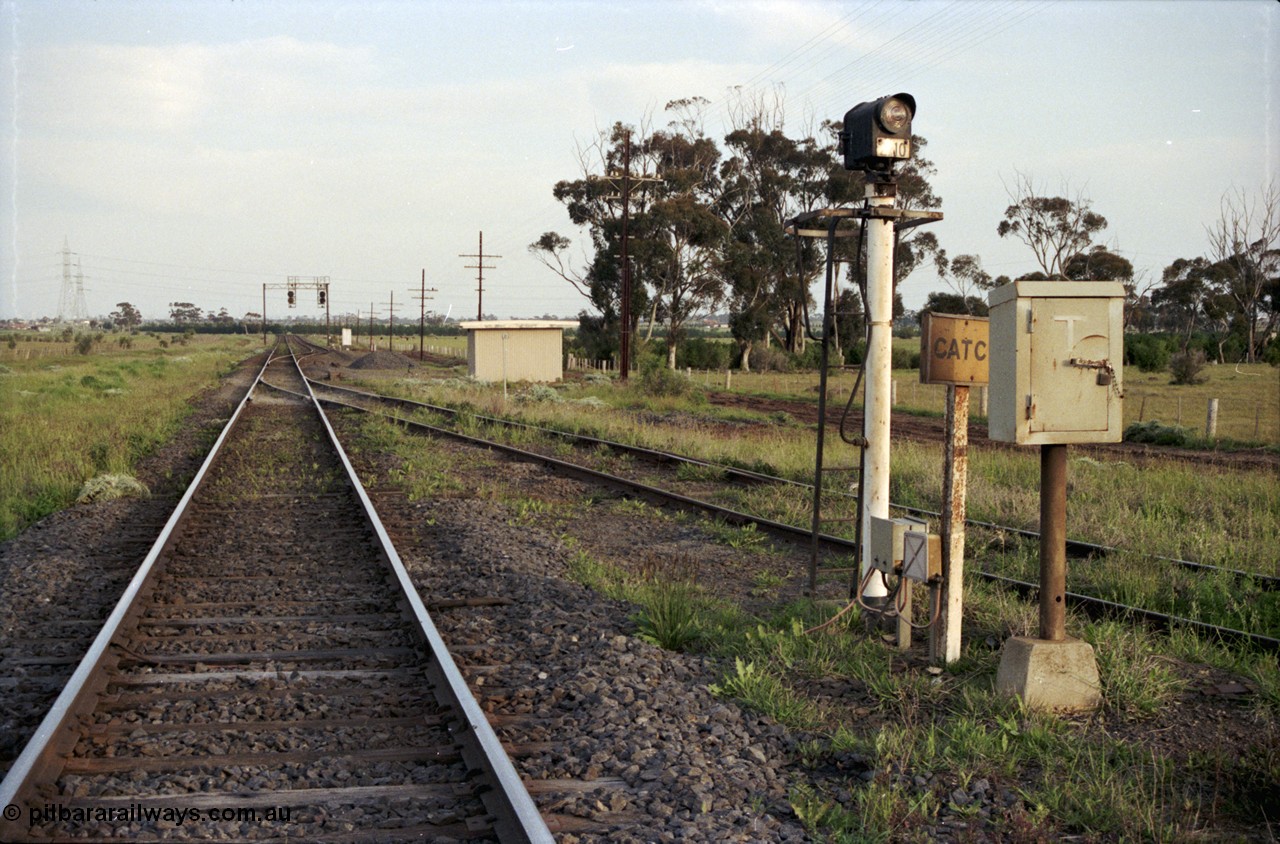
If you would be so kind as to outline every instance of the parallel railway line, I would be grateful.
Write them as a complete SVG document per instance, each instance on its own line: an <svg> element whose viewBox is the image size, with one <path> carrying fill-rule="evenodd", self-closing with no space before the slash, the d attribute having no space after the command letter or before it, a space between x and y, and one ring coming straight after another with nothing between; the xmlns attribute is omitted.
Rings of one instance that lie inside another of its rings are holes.
<svg viewBox="0 0 1280 844"><path fill-rule="evenodd" d="M409 428L461 440L553 467L557 471L659 501L705 512L734 525L754 525L789 540L807 542L812 538L809 529L754 516L674 492L534 452L387 414L391 419ZM812 490L809 484L730 467L723 467L685 456L549 429L504 419L477 415L473 418L483 423L520 429L594 448L601 447L657 464L695 466L719 472L729 482L786 484ZM1136 617L1159 627L1186 626L1208 635L1232 641L1244 641L1267 650L1280 650L1280 639L1262 633L1238 630L1078 593L1068 593L1067 601L1091 615ZM422 410L447 417L457 416L455 409L338 386L331 382L309 379L321 402L366 412L378 412L364 403L413 410ZM1222 572L1238 578L1250 578L1266 591L1280 587L1280 578L1196 562L1152 555L1155 560L1201 572ZM979 570L973 573L992 583L1028 594L1038 590L1038 584ZM1115 554L1120 549L1071 539L1067 552L1076 556ZM820 546L829 553L848 554L857 550L852 540L824 534L819 537ZM1027 539L1038 539L1037 532L970 519L968 525L991 529ZM937 513L917 508L892 505L901 512L920 517L938 517Z"/></svg>
<svg viewBox="0 0 1280 844"><path fill-rule="evenodd" d="M794 486L812 493L812 484L739 468L717 464L684 455L538 426L503 418L476 414L473 419L486 424L531 432L551 438L556 438L585 447L602 447L616 453L628 455L659 465L688 465L718 472L726 481L744 483L768 483ZM359 399L412 410L421 410L452 417L458 413L453 408L338 386L328 382L311 379L313 387ZM1147 554L1153 560L1205 573L1223 573L1242 578L1250 578L1269 591L1280 588L1280 577L1156 554ZM1079 557L1116 554L1124 549L1084 540L1067 538L1067 554ZM966 525L988 529L1033 541L1039 541L1039 532L1030 529L966 518ZM919 517L940 518L940 512L899 504L890 504L898 512ZM856 500L856 494L827 490L824 495Z"/></svg>
<svg viewBox="0 0 1280 844"><path fill-rule="evenodd" d="M170 837L178 824L184 837L230 839L299 836L311 841L394 841L439 838L550 842L550 833L440 638L318 403L250 389L64 690L0 786L5 811L2 840L155 840ZM306 385L290 355L266 362L258 376L307 394Z"/></svg>

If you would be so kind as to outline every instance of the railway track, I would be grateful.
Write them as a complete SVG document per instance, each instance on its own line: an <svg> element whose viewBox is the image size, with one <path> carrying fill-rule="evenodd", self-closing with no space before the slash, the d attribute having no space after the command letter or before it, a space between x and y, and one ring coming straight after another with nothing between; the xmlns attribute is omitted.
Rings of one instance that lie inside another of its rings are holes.
<svg viewBox="0 0 1280 844"><path fill-rule="evenodd" d="M809 543L812 534L809 529L751 515L672 491L535 452L468 435L450 429L387 415L411 429L449 437L507 453L517 458L537 462L563 473L650 499L704 512L737 526L754 525L784 539ZM604 448L656 464L696 466L721 473L725 480L746 483L774 483L791 485L811 490L811 485L730 467L719 466L688 457L535 426L494 417L475 416L476 421L533 432L592 448ZM1239 630L1079 593L1067 593L1068 603L1093 616L1121 616L1139 618L1157 627L1186 626L1213 637L1250 644L1271 651L1280 650L1280 639L1251 631ZM318 396L320 402L367 412L380 412L369 404L413 410L424 410L447 417L457 415L453 409L410 400L384 396L310 379L310 384L324 395ZM1152 557L1171 565L1203 572L1223 572L1238 578L1250 578L1266 591L1280 587L1280 578L1174 558ZM994 573L971 569L973 574L1002 587L1028 594L1038 591L1038 584ZM822 534L818 544L827 553L848 555L856 552L856 543L845 538ZM1067 551L1076 556L1115 554L1116 548L1070 539ZM969 519L969 525L1005 532L1026 539L1038 539L1037 532ZM938 517L935 512L892 504L895 510L920 517Z"/></svg>
<svg viewBox="0 0 1280 844"><path fill-rule="evenodd" d="M476 422L530 432L550 438L555 438L588 448L604 448L616 454L626 455L657 465L684 465L716 472L727 481L739 483L767 483L795 486L812 495L812 484L739 468L716 464L687 456L529 424L497 417L472 415ZM311 379L313 387L362 401L375 402L384 406L427 411L449 417L455 417L458 411L447 407L338 386L328 382ZM1151 554L1150 559L1207 574L1223 573L1234 577L1251 579L1263 589L1269 591L1280 589L1280 577L1249 571L1228 568L1187 559ZM1078 539L1067 538L1067 554L1078 557L1116 554L1124 549ZM1038 542L1040 534L1035 530L966 518L966 525L1000 532ZM901 513L918 517L939 519L942 513L927 509L891 503L891 507ZM841 497L856 501L856 494L825 490L824 497Z"/></svg>
<svg viewBox="0 0 1280 844"><path fill-rule="evenodd" d="M212 839L225 840L392 841L455 839L551 841L546 826L454 663L317 402L251 387L79 666L0 787L4 841ZM291 355L281 353L265 364L257 379L306 396L308 389Z"/></svg>

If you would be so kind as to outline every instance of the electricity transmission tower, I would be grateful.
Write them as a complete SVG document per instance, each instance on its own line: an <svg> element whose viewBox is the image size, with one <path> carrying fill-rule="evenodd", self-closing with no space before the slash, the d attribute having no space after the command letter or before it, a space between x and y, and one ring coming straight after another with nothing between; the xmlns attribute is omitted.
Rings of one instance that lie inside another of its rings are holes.
<svg viewBox="0 0 1280 844"><path fill-rule="evenodd" d="M79 256L76 256L76 270L74 278L71 271L71 258L75 253L70 252L67 240L64 236L64 245L61 251L62 261L62 283L57 318L59 322L68 321L82 321L88 319L87 306L85 298L84 277L80 267Z"/></svg>

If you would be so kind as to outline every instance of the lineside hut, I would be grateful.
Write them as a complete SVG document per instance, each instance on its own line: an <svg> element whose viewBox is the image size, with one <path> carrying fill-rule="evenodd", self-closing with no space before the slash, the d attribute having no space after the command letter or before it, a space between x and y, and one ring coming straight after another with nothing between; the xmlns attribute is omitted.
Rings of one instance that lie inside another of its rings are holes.
<svg viewBox="0 0 1280 844"><path fill-rule="evenodd" d="M563 379L563 331L567 328L577 328L577 321L531 320L488 320L459 323L468 333L467 359L469 375L477 380L495 382L501 381L554 382Z"/></svg>

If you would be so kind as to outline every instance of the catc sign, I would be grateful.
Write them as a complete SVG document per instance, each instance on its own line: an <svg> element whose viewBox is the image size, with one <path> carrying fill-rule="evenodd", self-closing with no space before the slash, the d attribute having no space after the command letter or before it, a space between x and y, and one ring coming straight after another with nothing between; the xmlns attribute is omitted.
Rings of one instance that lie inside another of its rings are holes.
<svg viewBox="0 0 1280 844"><path fill-rule="evenodd" d="M987 318L945 314L925 313L922 318L921 353L921 383L935 384L984 385L988 383L989 333L989 322Z"/></svg>

